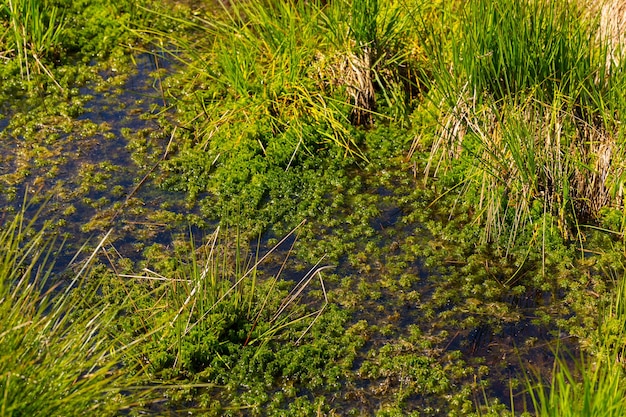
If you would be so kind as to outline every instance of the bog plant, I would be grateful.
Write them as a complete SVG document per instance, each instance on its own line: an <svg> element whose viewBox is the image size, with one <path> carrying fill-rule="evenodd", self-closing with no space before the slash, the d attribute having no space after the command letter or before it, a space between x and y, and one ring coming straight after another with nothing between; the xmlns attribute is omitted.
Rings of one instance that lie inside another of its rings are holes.
<svg viewBox="0 0 626 417"><path fill-rule="evenodd" d="M54 246L44 229L38 229L21 213L0 226L0 243L2 250L0 265L0 416L103 415L115 415L121 410L127 408L142 395L133 396L141 391L132 390L123 395L121 390L132 388L139 381L121 367L130 347L110 335L109 328L120 308L98 301L97 284L83 285L84 280L90 277L90 265L93 260L93 254L68 281L57 281L53 279ZM106 238L97 247L95 255Z"/></svg>
<svg viewBox="0 0 626 417"><path fill-rule="evenodd" d="M149 291L150 297L139 296L132 305L139 306L148 303L149 307L129 310L135 318L139 317L146 330L151 330L145 354L150 363L150 371L158 375L185 377L195 381L202 372L215 372L226 363L236 361L238 357L229 357L234 351L245 348L253 352L265 345L281 338L283 333L290 333L285 340L297 344L321 316L328 304L321 273L324 268L317 265L287 292L285 287L290 284L281 280L280 276L284 263L276 275L262 280L258 280L258 267L292 236L295 230L265 254L248 257L237 238L233 246L223 239L219 227L203 246L196 248L190 242L176 258L159 259L155 254L154 260L163 270L156 272L146 267L143 275L122 275ZM312 309L300 302L317 282L324 298L318 308Z"/></svg>
<svg viewBox="0 0 626 417"><path fill-rule="evenodd" d="M407 92L412 64L405 36L412 28L405 3L366 1L342 2L257 0L225 4L177 21L181 27L187 27L195 36L180 37L165 33L156 34L172 49L172 55L185 69L164 84L166 99L176 109L179 128L173 142L179 151L162 164L163 186L169 190L185 192L192 203L199 199L204 216L230 226L243 225L257 233L274 223L286 222L286 230L297 224L286 217L302 218L295 210L318 210L320 197L328 193L328 172L365 161L363 137L375 122L381 124L404 119L414 94ZM153 42L155 33L147 29L142 33Z"/></svg>
<svg viewBox="0 0 626 417"><path fill-rule="evenodd" d="M558 352L549 386L544 386L541 378L537 378L537 382L528 381L528 386L535 413L539 417L597 416L602 417L617 417L622 415L626 406L626 375L624 369L624 353L626 337L626 279L622 276L617 282L609 304L601 313L598 322L597 336L588 350L581 353L581 358L568 361L565 353Z"/></svg>
<svg viewBox="0 0 626 417"><path fill-rule="evenodd" d="M319 332L314 326L324 319L328 302L321 272L326 268L316 265L297 282L290 285L279 277L285 263L274 277L257 281L257 267L273 254L278 245L262 256L247 257L237 241L233 249L216 231L206 244L196 250L191 244L176 258L153 255L168 277L147 269L143 275L116 275L101 266L91 271L90 265L107 244L108 234L99 242L91 256L66 279L57 279L52 255L56 249L45 230L36 230L21 213L0 228L3 251L0 261L0 315L2 322L0 329L0 415L112 415L138 409L157 400L159 391L183 392L204 389L201 402L238 408L237 383L264 386L276 375L263 367L280 369L303 384L309 384L304 375L315 375L321 367L337 367L333 360L340 357L342 349L321 349L309 344ZM303 352L309 352L308 360L318 363L311 370L293 372L290 367L305 367ZM247 375L249 367L259 367L259 374ZM228 376L235 368L244 374ZM337 322L328 327L337 333ZM168 407L177 408L174 400Z"/></svg>
<svg viewBox="0 0 626 417"><path fill-rule="evenodd" d="M566 238L578 236L580 222L597 221L603 207L622 207L623 156L620 117L624 101L619 95L625 80L620 63L606 64L611 48L606 39L600 35L599 18L585 13L576 2L510 1L499 2L472 0L461 7L450 44L432 41L429 53L435 65L431 96L439 108L440 133L431 145L431 158L426 170L429 175L453 178L464 199L477 203L476 220L484 225L483 239L508 247L515 242L518 231L539 224L538 220L548 215ZM455 13L451 13L447 18L454 22Z"/></svg>
<svg viewBox="0 0 626 417"><path fill-rule="evenodd" d="M310 392L339 390L342 374L349 372L356 347L364 342L359 335L346 333L348 314L328 302L320 264L315 265L296 282L289 278L280 278L287 267L287 259L270 267L272 275L260 272L260 266L276 259L277 251L291 252L292 233L262 256L257 252L249 255L237 239L229 240L227 232L217 230L204 245L194 247L193 240L176 243L176 255L164 254L160 245L147 249L145 267L141 274L122 274L122 283L132 298L120 320L120 326L132 329L147 340L140 347L141 366L149 376L149 384L157 384L159 390L166 390L169 400L165 406L167 410L188 409L187 399L193 398L195 410L206 410L218 415L243 409L270 415L285 415L285 409L308 402ZM284 390L286 394L275 396L276 391Z"/></svg>
<svg viewBox="0 0 626 417"><path fill-rule="evenodd" d="M22 77L29 80L35 73L43 73L55 82L54 76L48 67L48 61L60 52L62 36L65 24L64 17L57 7L44 0L4 0L0 6L0 18L3 24L0 30L0 45L2 56L6 59L16 59L19 64L20 72Z"/></svg>
<svg viewBox="0 0 626 417"><path fill-rule="evenodd" d="M259 1L231 3L217 11L210 10L211 16L191 22L199 33L195 42L168 37L168 41L178 46L189 67L187 84L182 86L182 95L178 90L170 89L180 107L190 110L196 138L203 150L218 147L230 150L247 141L252 141L266 157L277 146L285 147L289 157L282 164L289 167L298 151L310 152L327 141L351 153L360 153L352 127L372 125L377 110L377 93L392 108L405 108L407 99L404 93L400 93L403 79L398 69L408 62L401 35L409 30L407 15L395 4L380 3L376 0L356 0L352 2Z"/></svg>

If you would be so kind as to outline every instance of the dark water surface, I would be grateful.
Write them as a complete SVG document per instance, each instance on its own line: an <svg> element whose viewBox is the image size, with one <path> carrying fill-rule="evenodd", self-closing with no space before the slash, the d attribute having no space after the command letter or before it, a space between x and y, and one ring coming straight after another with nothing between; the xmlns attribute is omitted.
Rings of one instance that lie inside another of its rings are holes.
<svg viewBox="0 0 626 417"><path fill-rule="evenodd" d="M114 227L114 240L124 252L133 251L134 235L148 235L157 241L167 240L166 225L146 219L146 213L158 209L165 202L176 207L184 196L160 191L149 176L150 171L159 161L169 141L169 136L150 113L162 108L164 102L159 80L151 76L154 72L169 65L157 55L144 53L134 57L135 66L122 86L115 71L101 72L102 81L95 85L88 85L79 89L80 100L86 101L72 128L55 126L53 121L42 121L41 129L44 145L39 144L4 131L0 150L5 155L0 174L7 177L19 172L22 179L4 187L1 201L4 206L19 209L25 199L34 202L28 212L35 213L45 200L43 218L57 222L57 230L69 237L67 251L77 250L88 238L95 240L110 227ZM5 105L4 118L0 119L0 131L9 129L12 115L24 111L18 98L15 103ZM144 146L148 155L141 161L133 161L130 138ZM20 150L40 147L50 155L45 161L37 161L35 157L21 155ZM20 172L20 165L31 164ZM68 119L59 117L64 124Z"/></svg>

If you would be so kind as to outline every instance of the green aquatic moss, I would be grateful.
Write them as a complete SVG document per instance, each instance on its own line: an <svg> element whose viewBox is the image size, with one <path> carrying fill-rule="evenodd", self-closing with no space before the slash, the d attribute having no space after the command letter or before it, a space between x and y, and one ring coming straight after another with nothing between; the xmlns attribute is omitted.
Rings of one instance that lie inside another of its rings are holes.
<svg viewBox="0 0 626 417"><path fill-rule="evenodd" d="M269 320L270 314L277 310L294 283L282 280L275 284L269 276L258 280L253 288L250 281L245 281L233 296L220 300L214 307L208 293L195 297L186 290L190 287L184 282L175 283L131 280L124 284L128 296L133 300L116 325L133 331L137 335L152 331L137 353L142 358L152 379L164 381L169 387L167 409L185 408L185 402L191 397L199 410L206 410L209 414L221 412L237 414L240 408L250 409L254 414L271 415L297 415L297 410L306 409L312 404L320 406L323 396L340 390L351 371L357 350L365 343L357 328L349 330L349 314L330 304L307 331L310 320L298 321L275 330ZM188 271L188 262L163 251L163 247L155 245L145 251L147 265L167 279L193 278L189 275L181 275L175 271ZM289 309L289 317L296 318L314 308L323 294L311 292L305 299L307 303ZM253 295L252 312L246 311L247 305L240 302L238 293ZM220 288L208 287L202 291L225 291L232 285L232 281L217 281ZM189 296L194 299L189 315L183 310L183 299ZM282 392L284 396L274 397L273 392ZM274 332L271 337L262 336L268 331ZM177 381L173 386L167 381ZM113 281L111 288L117 287Z"/></svg>

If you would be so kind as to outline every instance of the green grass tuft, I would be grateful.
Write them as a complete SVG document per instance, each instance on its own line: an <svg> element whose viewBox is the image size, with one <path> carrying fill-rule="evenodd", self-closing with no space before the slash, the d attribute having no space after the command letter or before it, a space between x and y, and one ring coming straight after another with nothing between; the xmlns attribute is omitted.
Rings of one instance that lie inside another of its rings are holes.
<svg viewBox="0 0 626 417"><path fill-rule="evenodd" d="M473 0L443 15L452 28L449 43L434 39L427 43L430 62L434 65L429 95L437 107L435 113L440 125L439 134L430 142L431 156L426 169L427 175L438 177L461 191L462 198L477 205L475 220L484 226L483 239L507 248L514 244L519 231L547 221L558 227L565 238L579 238L579 223L597 222L602 208L623 206L622 180L623 176L622 130L620 123L624 100L618 94L626 79L620 65L607 66L607 55L611 48L599 34L598 18L585 13L573 2L513 1L495 2L483 0Z"/></svg>
<svg viewBox="0 0 626 417"><path fill-rule="evenodd" d="M119 312L119 307L100 302L97 293L97 284L83 285L84 280L90 276L89 265L93 259L93 254L69 282L55 282L52 274L54 254L53 242L48 240L45 229L38 230L20 213L0 227L0 244L3 249L0 261L0 405L0 416L115 415L121 410L130 407L145 391L135 391L137 396L121 393L139 382L122 367L128 347L109 334L110 325ZM98 245L94 255L105 241L106 237Z"/></svg>

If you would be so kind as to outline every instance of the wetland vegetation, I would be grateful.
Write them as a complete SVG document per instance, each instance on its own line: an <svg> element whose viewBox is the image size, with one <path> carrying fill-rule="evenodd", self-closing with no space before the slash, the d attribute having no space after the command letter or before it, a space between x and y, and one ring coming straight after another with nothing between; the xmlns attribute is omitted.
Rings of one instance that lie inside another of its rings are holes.
<svg viewBox="0 0 626 417"><path fill-rule="evenodd" d="M0 415L257 415L280 416L336 415L417 416L620 416L624 408L625 284L624 129L621 122L626 74L622 57L622 2L572 1L271 0L207 1L1 0L0 5L0 331Z"/></svg>

